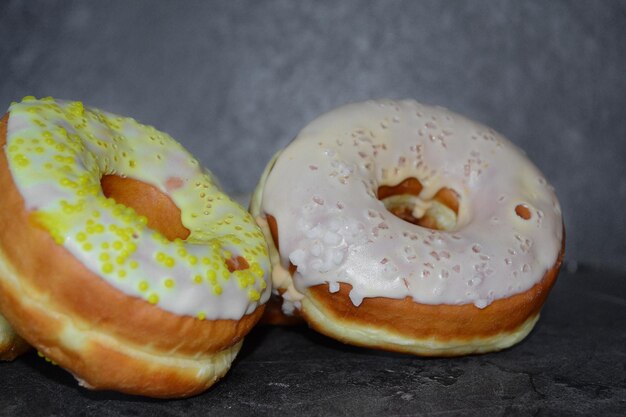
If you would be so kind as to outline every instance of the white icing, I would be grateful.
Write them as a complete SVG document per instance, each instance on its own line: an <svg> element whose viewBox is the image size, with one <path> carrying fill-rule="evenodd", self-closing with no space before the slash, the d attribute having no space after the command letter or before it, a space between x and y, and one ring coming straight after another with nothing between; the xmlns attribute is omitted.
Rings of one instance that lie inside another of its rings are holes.
<svg viewBox="0 0 626 417"><path fill-rule="evenodd" d="M297 266L292 285L300 292L311 286L327 283L333 291L340 282L352 285L350 297L356 306L366 297L411 298L425 304L473 304L482 309L494 300L525 291L537 283L554 264L561 248L562 222L560 207L552 188L538 170L517 147L491 129L442 108L431 107L408 101L373 101L348 105L326 114L309 124L277 158L265 181L262 196L257 196L258 211L276 218L280 247L280 263L285 270L290 262ZM410 177L416 177L424 187L419 197L426 202L445 186L460 194L460 205L454 229L450 231L433 230L410 224L391 214L376 197L377 187L384 185L395 185ZM515 207L523 203L532 213L528 221L515 214Z"/></svg>

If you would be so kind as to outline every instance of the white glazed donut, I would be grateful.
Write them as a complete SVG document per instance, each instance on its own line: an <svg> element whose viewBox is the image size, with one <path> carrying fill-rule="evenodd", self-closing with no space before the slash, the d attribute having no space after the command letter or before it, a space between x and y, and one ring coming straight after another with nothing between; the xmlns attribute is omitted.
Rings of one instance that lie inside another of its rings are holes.
<svg viewBox="0 0 626 417"><path fill-rule="evenodd" d="M226 373L241 346L243 338L260 317L269 294L269 264L264 238L251 216L221 191L211 175L179 144L167 135L132 119L85 107L82 103L28 97L20 103L13 103L0 124L0 186L0 310L21 336L51 360L71 372L85 387L158 397L185 397L205 390Z"/></svg>
<svg viewBox="0 0 626 417"><path fill-rule="evenodd" d="M252 200L251 210L271 244L274 285L288 313L295 309L317 330L348 343L425 355L458 355L503 349L523 339L533 327L543 302L556 277L563 250L563 226L560 207L552 187L519 149L493 130L442 108L425 106L414 101L372 101L343 106L314 120L269 164Z"/></svg>

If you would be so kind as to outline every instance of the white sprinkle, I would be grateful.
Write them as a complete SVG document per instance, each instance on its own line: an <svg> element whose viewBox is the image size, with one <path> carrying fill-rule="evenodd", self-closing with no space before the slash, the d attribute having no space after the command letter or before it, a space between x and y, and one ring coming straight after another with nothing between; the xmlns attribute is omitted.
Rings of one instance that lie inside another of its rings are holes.
<svg viewBox="0 0 626 417"><path fill-rule="evenodd" d="M304 262L306 258L306 253L304 250L300 249L296 249L296 250L292 252L289 254L289 258L292 264L296 266L302 265Z"/></svg>
<svg viewBox="0 0 626 417"><path fill-rule="evenodd" d="M315 227L305 229L304 234L305 232L305 236L309 239L313 239L321 237L322 233L322 231L319 225L313 226Z"/></svg>
<svg viewBox="0 0 626 417"><path fill-rule="evenodd" d="M404 256L407 261L410 261L416 259L416 253L413 247L411 246L405 246L403 250Z"/></svg>
<svg viewBox="0 0 626 417"><path fill-rule="evenodd" d="M330 245L335 246L341 243L342 239L340 235L331 231L327 231L324 235L323 240L326 245Z"/></svg>
<svg viewBox="0 0 626 417"><path fill-rule="evenodd" d="M311 254L316 257L319 257L322 253L323 249L323 245L317 240L315 240L312 245L311 248Z"/></svg>
<svg viewBox="0 0 626 417"><path fill-rule="evenodd" d="M324 201L321 197L317 196L313 196L312 199L316 204L320 205L324 205Z"/></svg>
<svg viewBox="0 0 626 417"><path fill-rule="evenodd" d="M324 262L320 259L314 259L314 260L310 262L310 266L316 271L321 272L326 272L326 270Z"/></svg>
<svg viewBox="0 0 626 417"><path fill-rule="evenodd" d="M332 218L329 224L329 229L334 232L338 231L342 227L343 223L342 221L336 218Z"/></svg>
<svg viewBox="0 0 626 417"><path fill-rule="evenodd" d="M360 294L354 289L353 288L349 294L349 296L354 306L358 307L362 302L363 300L363 296Z"/></svg>
<svg viewBox="0 0 626 417"><path fill-rule="evenodd" d="M334 251L332 255L332 261L333 261L335 265L340 265L342 262L344 258L344 255L343 251L337 250L338 251Z"/></svg>

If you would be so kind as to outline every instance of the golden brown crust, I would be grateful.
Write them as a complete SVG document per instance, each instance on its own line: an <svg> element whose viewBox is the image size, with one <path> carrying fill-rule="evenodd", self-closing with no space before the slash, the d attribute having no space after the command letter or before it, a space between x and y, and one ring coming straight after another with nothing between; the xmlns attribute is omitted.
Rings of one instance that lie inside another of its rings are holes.
<svg viewBox="0 0 626 417"><path fill-rule="evenodd" d="M12 361L26 352L30 349L30 345L23 339L18 336L10 341L0 344L0 361Z"/></svg>
<svg viewBox="0 0 626 417"><path fill-rule="evenodd" d="M241 342L216 353L199 352L194 355L177 355L154 349L148 345L140 346L122 339L114 338L75 316L70 317L53 310L49 310L47 305L16 296L3 285L2 307L13 325L19 329L26 329L29 342L43 354L71 372L85 387L102 390L110 389L126 393L162 398L186 397L202 392L225 374L239 349Z"/></svg>
<svg viewBox="0 0 626 417"><path fill-rule="evenodd" d="M19 336L2 316L0 316L0 361L11 361L25 352L31 347L26 342L26 341Z"/></svg>
<svg viewBox="0 0 626 417"><path fill-rule="evenodd" d="M540 282L525 292L503 299L497 300L484 309L479 309L472 304L456 305L432 305L416 303L410 297L400 300L384 298L365 298L359 307L354 306L349 297L351 287L346 284L340 284L340 290L335 293L330 293L326 284L309 288L306 293L307 298L319 312L338 326L347 328L358 326L381 330L381 334L392 335L401 335L404 339L412 340L417 344L427 341L443 346L475 346L477 341L503 339L520 331L522 327L537 317L550 289L554 284L563 259L564 246L553 268L548 271ZM405 348L399 345L387 344L383 337L378 343L356 339L345 336L342 342L403 352L416 353L410 346ZM337 333L326 326L325 321L314 318L305 303L301 313L311 326L322 333L336 337ZM445 351L437 352L435 348L432 353L423 353L429 355L453 355L485 351L479 349Z"/></svg>
<svg viewBox="0 0 626 417"><path fill-rule="evenodd" d="M94 343L84 351L76 352L69 344L57 345L59 340L55 333L63 330L63 319L56 320L54 316L72 318L84 330L117 339L125 346L147 351L154 355L178 356L203 359L237 345L259 319L263 311L263 307L239 320L199 320L191 317L174 315L135 297L125 295L88 270L61 246L56 244L50 235L33 222L12 179L4 152L8 114L0 122L0 184L3 194L0 204L0 243L0 263L4 264L0 278L0 310L25 339L52 359L94 387L155 396L169 396L166 385L156 389L156 393L145 393L125 387L114 388L115 381L125 377L125 372L136 372L139 378L127 377L136 382L149 373L149 379L157 378L167 385L170 379L173 396L188 395L199 391L176 387L176 378L171 371L148 367L144 362L136 370L126 361L119 358L101 363L95 358L102 353L113 357L117 354ZM28 304L39 303L43 308L34 308ZM189 371L183 379L193 375L195 371ZM107 374L113 379L104 383ZM52 314L43 314L48 309Z"/></svg>

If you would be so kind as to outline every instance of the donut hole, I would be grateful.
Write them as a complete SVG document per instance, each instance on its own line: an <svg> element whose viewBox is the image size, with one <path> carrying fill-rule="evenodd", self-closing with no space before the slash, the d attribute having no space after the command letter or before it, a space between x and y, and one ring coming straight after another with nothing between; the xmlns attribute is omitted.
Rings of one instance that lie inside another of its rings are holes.
<svg viewBox="0 0 626 417"><path fill-rule="evenodd" d="M180 210L169 196L150 184L130 178L117 175L104 175L101 179L101 187L105 196L113 199L118 203L134 209L138 214L147 218L147 226L157 231L170 240L180 239L184 240L189 236L190 232L182 223Z"/></svg>
<svg viewBox="0 0 626 417"><path fill-rule="evenodd" d="M419 180L412 178L407 178L398 184L391 186L384 185L379 187L377 191L377 197L391 213L403 220L416 225L430 229L451 231L456 229L460 198L457 192L447 187L441 188L429 201L420 197L423 187Z"/></svg>
<svg viewBox="0 0 626 417"><path fill-rule="evenodd" d="M515 213L521 218L525 220L530 220L532 216L530 209L525 205L523 204L518 204L515 208Z"/></svg>

